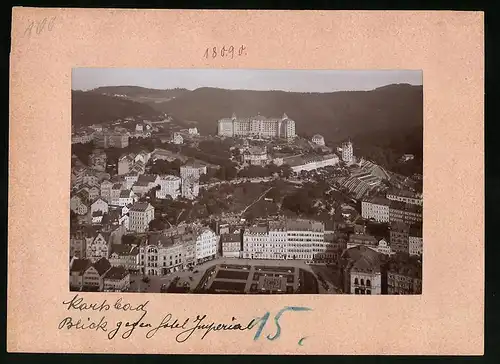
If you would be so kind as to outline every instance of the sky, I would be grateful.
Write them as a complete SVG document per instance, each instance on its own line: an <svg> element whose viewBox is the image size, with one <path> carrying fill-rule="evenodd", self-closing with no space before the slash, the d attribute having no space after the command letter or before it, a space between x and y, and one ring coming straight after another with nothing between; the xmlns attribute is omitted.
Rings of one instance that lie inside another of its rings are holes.
<svg viewBox="0 0 500 364"><path fill-rule="evenodd" d="M138 86L157 89L185 88L191 90L201 87L212 87L228 89L265 90L280 90L298 92L327 92L357 90L370 90L393 83L406 83L414 85L422 85L422 72L418 70L265 70L243 69L164 69L98 68L75 68L72 72L72 90L87 90L103 86Z"/></svg>

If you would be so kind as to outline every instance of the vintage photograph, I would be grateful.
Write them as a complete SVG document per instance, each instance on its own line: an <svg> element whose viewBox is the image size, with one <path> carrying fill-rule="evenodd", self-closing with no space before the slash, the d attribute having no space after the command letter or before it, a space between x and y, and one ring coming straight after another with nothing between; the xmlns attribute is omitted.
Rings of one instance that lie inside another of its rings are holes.
<svg viewBox="0 0 500 364"><path fill-rule="evenodd" d="M418 70L311 70L75 68L72 72L71 106L72 110L69 260L69 287L71 291L231 294L336 294L393 295L422 293L423 227L423 101L422 72Z"/></svg>

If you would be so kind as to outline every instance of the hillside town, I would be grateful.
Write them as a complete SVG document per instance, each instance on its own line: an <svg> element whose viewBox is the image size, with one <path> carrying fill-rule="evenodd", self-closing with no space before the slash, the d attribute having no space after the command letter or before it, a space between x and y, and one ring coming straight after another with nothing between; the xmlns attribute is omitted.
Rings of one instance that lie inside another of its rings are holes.
<svg viewBox="0 0 500 364"><path fill-rule="evenodd" d="M76 291L249 294L422 294L423 220L422 174L402 175L389 170L358 153L352 139L329 144L320 133L309 138L297 133L295 122L285 112L281 115L241 117L234 113L214 122L214 135L201 135L194 124L187 128L177 125L167 113L149 121L139 116L88 125L72 125L69 268L69 289ZM413 160L413 154L400 155L400 164Z"/></svg>

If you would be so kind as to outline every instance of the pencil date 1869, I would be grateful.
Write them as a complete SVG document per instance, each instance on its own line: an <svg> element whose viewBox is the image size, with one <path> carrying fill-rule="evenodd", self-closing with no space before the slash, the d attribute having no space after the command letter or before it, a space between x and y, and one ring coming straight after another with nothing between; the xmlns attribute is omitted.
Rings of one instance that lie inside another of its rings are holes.
<svg viewBox="0 0 500 364"><path fill-rule="evenodd" d="M212 47L207 47L204 52L204 59L215 58L228 58L232 59L239 56L243 56L247 55L247 51L246 46L242 45L238 47L232 46Z"/></svg>

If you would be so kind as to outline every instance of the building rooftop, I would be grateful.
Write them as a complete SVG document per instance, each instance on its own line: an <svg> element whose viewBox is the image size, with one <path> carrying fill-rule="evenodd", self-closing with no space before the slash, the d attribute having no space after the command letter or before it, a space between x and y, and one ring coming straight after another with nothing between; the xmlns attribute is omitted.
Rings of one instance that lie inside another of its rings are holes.
<svg viewBox="0 0 500 364"><path fill-rule="evenodd" d="M221 243L240 242L241 240L240 234L235 233L229 234L221 234L220 239L221 237Z"/></svg>
<svg viewBox="0 0 500 364"><path fill-rule="evenodd" d="M102 276L105 273L111 268L111 264L110 263L107 259L103 257L93 264L93 267L97 270L98 274Z"/></svg>
<svg viewBox="0 0 500 364"><path fill-rule="evenodd" d="M150 207L152 207L153 206L146 202L136 202L131 206L130 211L144 212L145 211Z"/></svg>
<svg viewBox="0 0 500 364"><path fill-rule="evenodd" d="M387 191L387 195L391 195L409 198L414 198L418 199L422 197L418 194L412 191L400 189L394 189L394 188Z"/></svg>
<svg viewBox="0 0 500 364"><path fill-rule="evenodd" d="M138 179L138 183L147 183L145 184L153 183L157 180L158 176L156 175L150 175L142 174L144 175L140 175Z"/></svg>
<svg viewBox="0 0 500 364"><path fill-rule="evenodd" d="M125 268L120 266L118 267L111 267L106 273L104 277L106 279L120 280L124 278L129 274Z"/></svg>
<svg viewBox="0 0 500 364"><path fill-rule="evenodd" d="M89 267L91 266L91 261L88 259L75 259L72 264L70 270L70 272L76 272L80 273L80 275Z"/></svg>
<svg viewBox="0 0 500 364"><path fill-rule="evenodd" d="M324 223L311 220L290 219L286 221L286 227L288 231L324 231Z"/></svg>
<svg viewBox="0 0 500 364"><path fill-rule="evenodd" d="M385 197L381 196L375 196L365 201L374 204L388 206L391 204L391 201Z"/></svg>
<svg viewBox="0 0 500 364"><path fill-rule="evenodd" d="M343 253L342 257L347 260L348 267L353 271L361 272L376 273L380 272L382 261L381 254L363 245L359 245L348 249Z"/></svg>

